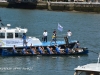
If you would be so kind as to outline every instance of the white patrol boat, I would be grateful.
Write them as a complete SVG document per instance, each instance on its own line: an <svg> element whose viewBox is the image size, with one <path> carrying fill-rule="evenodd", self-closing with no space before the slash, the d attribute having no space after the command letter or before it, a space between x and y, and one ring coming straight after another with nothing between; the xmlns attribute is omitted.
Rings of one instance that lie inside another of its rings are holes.
<svg viewBox="0 0 100 75"><path fill-rule="evenodd" d="M74 75L100 75L100 65L99 61L100 55L99 53L98 62L96 63L92 63L81 66L79 66L73 70L75 70L75 71Z"/></svg>
<svg viewBox="0 0 100 75"><path fill-rule="evenodd" d="M22 38L23 34L26 34L28 30L25 28L20 28L18 27L14 28L10 28L11 25L9 24L7 24L7 27L0 27L0 47L5 47L3 48L12 47L15 45L17 47L23 47L23 39ZM26 42L27 42L27 46L30 46L31 44L34 45L42 45L42 43L38 38L34 37L27 37Z"/></svg>

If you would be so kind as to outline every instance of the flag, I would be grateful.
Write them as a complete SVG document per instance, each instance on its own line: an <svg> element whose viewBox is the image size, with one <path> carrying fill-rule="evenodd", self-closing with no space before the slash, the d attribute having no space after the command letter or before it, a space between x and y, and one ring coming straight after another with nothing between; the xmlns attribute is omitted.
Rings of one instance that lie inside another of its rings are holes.
<svg viewBox="0 0 100 75"><path fill-rule="evenodd" d="M63 27L58 23L58 29L59 31L63 31Z"/></svg>

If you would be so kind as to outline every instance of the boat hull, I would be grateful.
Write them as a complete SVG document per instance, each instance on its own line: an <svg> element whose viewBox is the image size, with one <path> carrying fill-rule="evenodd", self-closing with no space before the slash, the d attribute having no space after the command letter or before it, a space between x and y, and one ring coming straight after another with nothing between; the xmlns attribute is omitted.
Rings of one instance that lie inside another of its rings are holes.
<svg viewBox="0 0 100 75"><path fill-rule="evenodd" d="M22 52L16 53L15 53L12 51L6 50L8 49L3 49L2 54L0 55L5 56L63 56L76 55L87 55L88 53L88 49L86 48L81 48L84 50L80 52L76 52L70 53L71 52L67 53L66 52L64 53L58 53L52 54L48 53L42 54L31 54L33 53L27 54L23 54Z"/></svg>
<svg viewBox="0 0 100 75"><path fill-rule="evenodd" d="M43 45L38 45L34 47L36 47L41 46L45 47L49 46L54 47L55 45L56 44L51 44L51 45L47 43L43 43ZM2 53L3 49L8 49L9 50L13 48L14 47L1 47L0 50L0 56ZM75 46L76 42L71 42L73 43L69 43L69 48L73 48ZM67 44L63 43L59 43L59 41L57 45L62 46L60 47L65 48L65 45ZM25 47L21 46L23 47L15 47L18 49L23 49ZM35 46L31 46L33 47ZM28 47L29 49L29 46Z"/></svg>

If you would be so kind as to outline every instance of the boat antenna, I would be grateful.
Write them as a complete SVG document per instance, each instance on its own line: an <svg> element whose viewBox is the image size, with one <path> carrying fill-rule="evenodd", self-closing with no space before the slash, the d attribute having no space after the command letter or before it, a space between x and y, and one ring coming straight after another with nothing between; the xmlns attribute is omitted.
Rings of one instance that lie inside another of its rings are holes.
<svg viewBox="0 0 100 75"><path fill-rule="evenodd" d="M3 27L4 25L2 22L2 21L0 16L0 22Z"/></svg>
<svg viewBox="0 0 100 75"><path fill-rule="evenodd" d="M2 21L0 16L0 23Z"/></svg>
<svg viewBox="0 0 100 75"><path fill-rule="evenodd" d="M100 53L99 53L97 65L96 69L98 69L99 65L99 63Z"/></svg>
<svg viewBox="0 0 100 75"><path fill-rule="evenodd" d="M100 56L100 52L98 58L98 64L99 62Z"/></svg>

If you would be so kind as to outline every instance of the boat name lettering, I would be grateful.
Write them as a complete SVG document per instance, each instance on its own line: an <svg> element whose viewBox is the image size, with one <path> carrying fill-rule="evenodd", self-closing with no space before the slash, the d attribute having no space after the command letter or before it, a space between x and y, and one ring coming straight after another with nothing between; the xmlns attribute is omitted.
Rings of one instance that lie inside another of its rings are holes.
<svg viewBox="0 0 100 75"><path fill-rule="evenodd" d="M15 44L22 43L20 41L6 41L6 44Z"/></svg>

